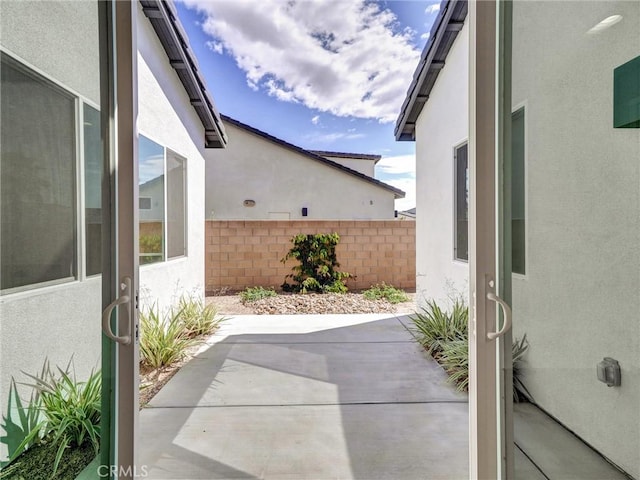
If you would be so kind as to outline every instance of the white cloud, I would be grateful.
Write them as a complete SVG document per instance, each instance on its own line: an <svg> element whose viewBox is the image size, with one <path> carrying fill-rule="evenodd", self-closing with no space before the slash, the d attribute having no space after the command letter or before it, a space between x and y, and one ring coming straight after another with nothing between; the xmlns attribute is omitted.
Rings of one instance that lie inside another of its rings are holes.
<svg viewBox="0 0 640 480"><path fill-rule="evenodd" d="M317 125L318 125L320 117L318 116L320 115L315 115L317 116L312 117L311 122L312 124Z"/></svg>
<svg viewBox="0 0 640 480"><path fill-rule="evenodd" d="M424 39L425 40L429 38L430 34L430 32L426 32L421 35L421 39Z"/></svg>
<svg viewBox="0 0 640 480"><path fill-rule="evenodd" d="M415 179L415 174L416 166L415 155L411 154L407 155L388 157L384 157L376 164L377 174L383 175L387 174L392 175L402 175L409 176Z"/></svg>
<svg viewBox="0 0 640 480"><path fill-rule="evenodd" d="M404 199L399 199L395 201L395 208L400 211L416 207L416 178L415 167L416 169L415 154L389 157L382 158L376 165L376 177L382 181L404 191L406 195Z"/></svg>
<svg viewBox="0 0 640 480"><path fill-rule="evenodd" d="M434 4L432 4L428 6L425 10L425 13L428 14L432 14L438 12L440 9L440 4L438 3Z"/></svg>
<svg viewBox="0 0 640 480"><path fill-rule="evenodd" d="M335 133L320 134L316 134L306 135L305 138L308 141L304 143L332 143L338 140L353 140L363 138L367 135L360 133L356 133L334 132Z"/></svg>
<svg viewBox="0 0 640 480"><path fill-rule="evenodd" d="M221 55L223 54L223 45L219 42L213 41L209 41L205 43L207 47L214 52Z"/></svg>
<svg viewBox="0 0 640 480"><path fill-rule="evenodd" d="M373 119L383 122L395 121L421 53L411 44L414 32L409 29L401 29L394 13L366 0L341 1L331 0L313 2L292 0L230 1L185 0L185 4L203 14L202 29L215 40L210 48L217 52L216 44L220 44L225 52L233 56L239 68L245 72L248 86L262 90L283 101L301 103L310 108L340 116Z"/></svg>

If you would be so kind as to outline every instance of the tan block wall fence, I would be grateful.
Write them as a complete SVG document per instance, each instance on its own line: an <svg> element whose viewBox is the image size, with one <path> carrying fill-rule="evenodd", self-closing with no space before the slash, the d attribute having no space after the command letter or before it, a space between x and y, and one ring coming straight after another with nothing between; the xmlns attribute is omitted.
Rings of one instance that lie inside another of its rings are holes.
<svg viewBox="0 0 640 480"><path fill-rule="evenodd" d="M356 275L357 279L350 279L347 284L351 290L360 290L368 288L373 284L384 282L406 290L415 290L415 221L316 221L294 220L290 221L206 221L206 276L205 287L208 294L214 293L223 288L236 291L255 286L272 287L278 290L296 262L292 260L284 264L280 261L292 246L291 240L296 234L338 233L341 239L336 251L341 270Z"/></svg>

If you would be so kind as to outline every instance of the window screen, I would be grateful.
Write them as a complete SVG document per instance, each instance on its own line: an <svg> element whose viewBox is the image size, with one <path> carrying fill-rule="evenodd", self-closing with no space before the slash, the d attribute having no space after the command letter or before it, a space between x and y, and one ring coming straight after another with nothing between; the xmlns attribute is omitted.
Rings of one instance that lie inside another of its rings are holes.
<svg viewBox="0 0 640 480"><path fill-rule="evenodd" d="M1 262L0 289L4 290L77 277L76 208L76 140L75 98L52 83L2 54L0 73L1 132L0 137L0 226L2 234L0 238L0 258Z"/></svg>

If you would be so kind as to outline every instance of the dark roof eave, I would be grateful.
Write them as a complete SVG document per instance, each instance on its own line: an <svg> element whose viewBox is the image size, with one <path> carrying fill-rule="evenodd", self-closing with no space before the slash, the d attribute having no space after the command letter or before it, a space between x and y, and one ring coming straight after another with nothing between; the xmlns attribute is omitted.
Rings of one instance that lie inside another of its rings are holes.
<svg viewBox="0 0 640 480"><path fill-rule="evenodd" d="M383 157L381 155L341 152L325 151L309 150L309 152L325 157L343 158L350 159L355 159L370 160L376 163Z"/></svg>
<svg viewBox="0 0 640 480"><path fill-rule="evenodd" d="M342 171L374 185L392 192L395 198L405 198L406 194L405 192L392 186L352 169L307 150L289 143L225 115L221 115L222 120L228 123L271 142L302 155L306 157Z"/></svg>
<svg viewBox="0 0 640 480"><path fill-rule="evenodd" d="M140 0L145 15L149 20L161 43L166 53L170 63L180 80L204 128L204 148L224 148L227 143L227 138L221 118L207 89L206 84L199 71L197 62L189 47L188 38L179 20L176 9L171 0Z"/></svg>
<svg viewBox="0 0 640 480"><path fill-rule="evenodd" d="M440 71L444 67L446 58L459 32L463 27L467 14L468 7L467 0L442 0L440 8L440 12L431 29L429 40L422 53L420 61L415 71L394 130L396 141L415 141L415 123L428 99Z"/></svg>

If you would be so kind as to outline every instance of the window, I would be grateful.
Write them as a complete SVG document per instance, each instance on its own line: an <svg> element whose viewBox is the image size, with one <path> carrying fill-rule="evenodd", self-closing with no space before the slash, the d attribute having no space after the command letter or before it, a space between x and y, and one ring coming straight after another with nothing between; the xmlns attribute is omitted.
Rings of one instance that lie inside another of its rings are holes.
<svg viewBox="0 0 640 480"><path fill-rule="evenodd" d="M78 279L81 275L80 249L81 241L79 226L83 225L85 241L84 276L101 274L102 196L103 145L101 138L101 126L100 111L85 103L81 99L2 52L0 56L1 65L0 90L1 117L0 152L0 229L2 233L0 245L0 290L3 294L37 286L43 286ZM84 181L79 181L78 174L80 162L84 165ZM78 210L79 198L84 198L84 212ZM83 124L82 130L77 128L79 116Z"/></svg>
<svg viewBox="0 0 640 480"><path fill-rule="evenodd" d="M164 261L167 258L173 258L186 255L186 160L170 150L143 136L139 138L139 207L140 229L140 265Z"/></svg>
<svg viewBox="0 0 640 480"><path fill-rule="evenodd" d="M1 205L0 212L0 227L3 234L0 246L0 260L2 264L0 286L4 290L77 278L78 269L76 223L77 219L76 193L76 131L75 98L51 82L23 67L5 55L1 55L1 101L0 176Z"/></svg>
<svg viewBox="0 0 640 480"><path fill-rule="evenodd" d="M170 150L167 150L166 160L167 164L167 254L168 258L172 258L186 255L186 212L185 189L185 160Z"/></svg>
<svg viewBox="0 0 640 480"><path fill-rule="evenodd" d="M468 146L466 143L455 148L454 152L455 172L455 180L454 197L455 201L454 246L454 259L459 260L468 261L468 204L469 186L468 163Z"/></svg>
<svg viewBox="0 0 640 480"><path fill-rule="evenodd" d="M84 140L85 214L86 262L86 272L88 276L102 273L102 190L103 146L101 138L101 124L100 111L84 103L83 108Z"/></svg>
<svg viewBox="0 0 640 480"><path fill-rule="evenodd" d="M520 108L512 114L512 180L511 197L512 219L512 272L525 275L525 159L525 113L524 108Z"/></svg>

